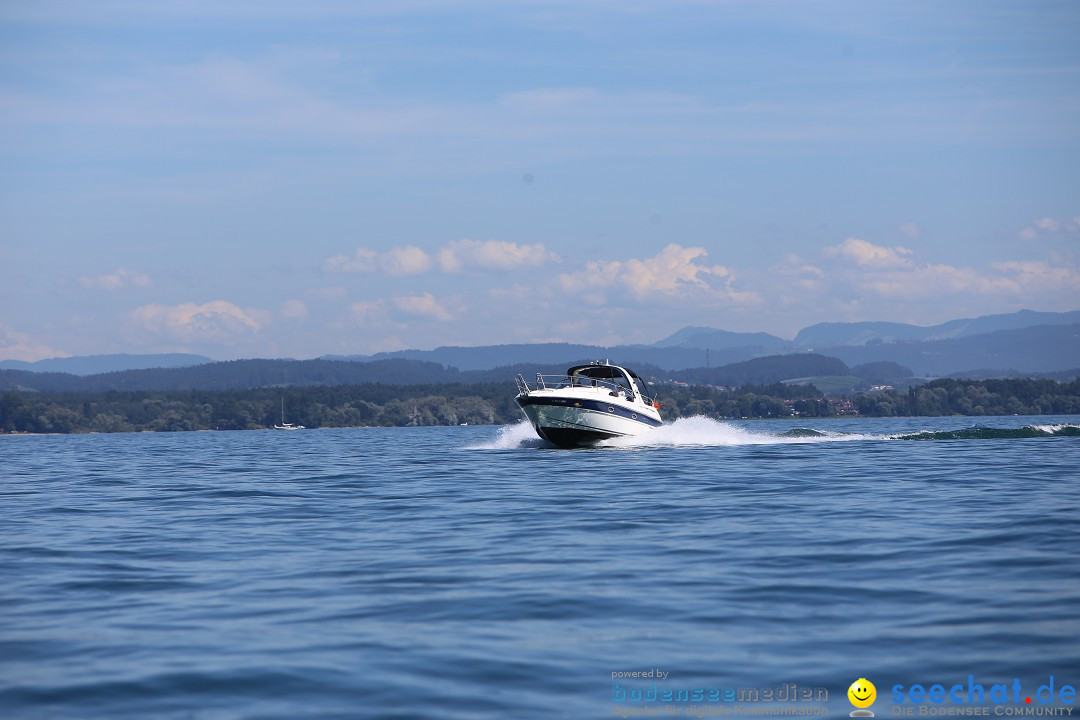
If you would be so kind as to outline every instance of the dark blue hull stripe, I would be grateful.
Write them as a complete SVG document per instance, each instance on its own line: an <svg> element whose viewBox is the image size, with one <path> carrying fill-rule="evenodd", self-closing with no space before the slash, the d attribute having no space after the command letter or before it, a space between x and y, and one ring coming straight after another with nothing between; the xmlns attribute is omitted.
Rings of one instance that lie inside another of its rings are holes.
<svg viewBox="0 0 1080 720"><path fill-rule="evenodd" d="M637 413L618 404L609 404L599 401L583 399L570 400L565 398L518 396L515 400L521 409L528 405L544 405L571 408L581 408L618 416L652 427L659 427L663 422L646 415ZM612 412L608 412L608 408L613 408Z"/></svg>

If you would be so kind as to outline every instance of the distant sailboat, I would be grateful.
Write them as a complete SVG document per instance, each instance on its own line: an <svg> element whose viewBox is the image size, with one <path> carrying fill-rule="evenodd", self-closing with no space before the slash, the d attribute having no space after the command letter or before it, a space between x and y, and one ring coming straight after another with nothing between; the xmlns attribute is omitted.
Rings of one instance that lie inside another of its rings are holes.
<svg viewBox="0 0 1080 720"><path fill-rule="evenodd" d="M281 430L296 430L305 429L304 425L294 424L285 422L284 403L284 399L282 396L281 403L281 425L274 425L274 429Z"/></svg>

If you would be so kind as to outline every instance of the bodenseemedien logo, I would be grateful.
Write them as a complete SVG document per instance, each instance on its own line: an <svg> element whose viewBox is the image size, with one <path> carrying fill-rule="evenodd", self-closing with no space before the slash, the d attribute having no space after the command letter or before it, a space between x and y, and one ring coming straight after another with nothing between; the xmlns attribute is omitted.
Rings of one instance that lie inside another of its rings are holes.
<svg viewBox="0 0 1080 720"><path fill-rule="evenodd" d="M849 700L856 709L850 713L850 717L875 717L874 712L868 709L874 702L876 698L876 688L870 681L864 678L859 678L848 688L848 696Z"/></svg>

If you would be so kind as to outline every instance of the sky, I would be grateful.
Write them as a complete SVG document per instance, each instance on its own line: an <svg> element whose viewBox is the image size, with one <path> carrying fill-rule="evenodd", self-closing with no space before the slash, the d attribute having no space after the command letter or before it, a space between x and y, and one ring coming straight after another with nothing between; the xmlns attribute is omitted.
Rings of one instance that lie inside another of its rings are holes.
<svg viewBox="0 0 1080 720"><path fill-rule="evenodd" d="M688 325L790 336L817 322L880 320L924 325L994 313L1080 310L1080 3L1069 0L840 1L704 0L189 0L39 0L0 3L0 360L114 353L194 352L218 359L363 354L409 348L530 342L653 343Z"/></svg>

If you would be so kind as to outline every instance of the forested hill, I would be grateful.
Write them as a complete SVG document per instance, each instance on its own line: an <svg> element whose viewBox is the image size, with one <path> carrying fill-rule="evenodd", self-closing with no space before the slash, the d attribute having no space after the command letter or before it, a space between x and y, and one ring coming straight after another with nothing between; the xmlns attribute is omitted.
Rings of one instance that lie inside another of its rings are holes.
<svg viewBox="0 0 1080 720"><path fill-rule="evenodd" d="M521 373L533 377L537 371L546 374L563 374L569 364L513 366L489 370L464 372L432 362L403 359L388 359L363 362L318 359L310 360L253 359L213 363L183 368L155 368L79 376L60 373L37 373L14 370L0 370L0 390L56 392L223 390L299 386L336 386L370 384L399 385L441 385L498 382L512 383L516 374ZM649 373L663 373L659 368L648 366L641 369Z"/></svg>
<svg viewBox="0 0 1080 720"><path fill-rule="evenodd" d="M251 359L212 363L180 368L160 368L133 370L82 376L54 373L34 373L14 370L0 371L0 389L18 389L44 391L80 391L84 392L121 391L221 390L282 386L347 385L375 383L392 384L441 384L462 382L459 372L436 363L411 360L382 360L363 363L325 360L303 360Z"/></svg>
<svg viewBox="0 0 1080 720"><path fill-rule="evenodd" d="M82 377L59 373L36 373L13 370L0 371L0 390L60 392L226 390L269 387L380 384L388 385L510 383L519 372L531 381L537 372L561 375L572 362L555 365L517 365L487 370L461 371L431 362L402 359L385 359L367 362L331 360L241 360L178 368L159 368L107 373ZM797 354L765 357L715 368L699 368L673 372L649 365L634 365L633 369L644 378L730 386L749 384L768 384L782 380L827 375L860 375L860 368L851 369L840 360L813 354ZM911 371L899 366L890 366L891 379L909 376Z"/></svg>
<svg viewBox="0 0 1080 720"><path fill-rule="evenodd" d="M816 376L836 376L853 375L852 370L842 361L835 358L814 354L793 354L763 357L715 368L697 368L685 370L674 374L678 379L694 384L707 384L729 386L738 386L746 384L768 384L792 379ZM906 377L912 374L910 370L896 366L900 375Z"/></svg>

